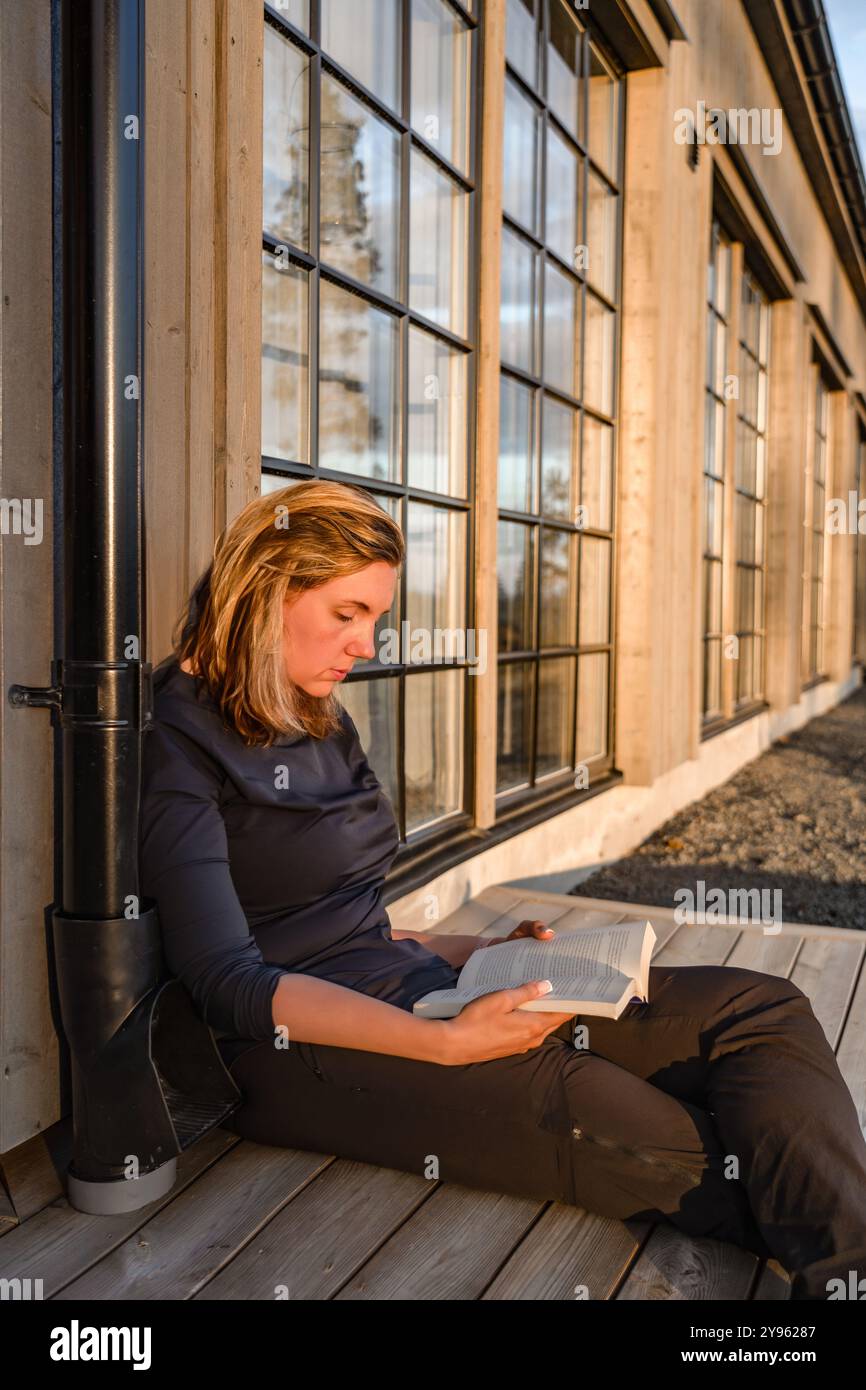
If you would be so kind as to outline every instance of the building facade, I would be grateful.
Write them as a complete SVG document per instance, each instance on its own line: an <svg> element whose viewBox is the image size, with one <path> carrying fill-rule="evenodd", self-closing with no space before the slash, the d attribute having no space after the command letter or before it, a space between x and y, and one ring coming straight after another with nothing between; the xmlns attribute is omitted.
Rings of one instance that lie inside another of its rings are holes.
<svg viewBox="0 0 866 1390"><path fill-rule="evenodd" d="M840 701L859 683L866 652L866 538L857 527L866 471L866 199L842 92L828 104L820 0L375 0L146 0L144 387L148 660L166 656L173 624L219 533L251 498L310 476L365 486L402 525L408 552L392 611L380 621L377 658L340 688L397 818L402 841L385 893L392 925L423 931L490 883L528 882L564 892L595 867L630 850L669 815L730 776L777 737ZM51 36L57 12L45 1L4 10L3 281L14 289L3 313L3 494L52 496ZM0 1153L62 1115L45 941L33 928L52 896L52 778L33 784L32 766L52 766L48 720L3 711L2 1048L9 1061L0 1114ZM53 652L51 547L14 552L4 539L3 656L8 679L41 683Z"/></svg>

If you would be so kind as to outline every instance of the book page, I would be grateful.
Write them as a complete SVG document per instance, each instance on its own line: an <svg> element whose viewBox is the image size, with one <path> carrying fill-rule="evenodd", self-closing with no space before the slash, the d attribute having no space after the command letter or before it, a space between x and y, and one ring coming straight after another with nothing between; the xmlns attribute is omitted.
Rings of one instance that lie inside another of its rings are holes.
<svg viewBox="0 0 866 1390"><path fill-rule="evenodd" d="M570 997L560 985L577 986L580 981L581 997L596 997L598 987L605 981L628 979L638 977L640 969L640 950L646 928L642 921L598 929L575 930L550 943L520 938L474 952L462 969L456 985L461 994L481 986L483 992L514 987L531 980L550 978L557 994ZM590 996L586 995L585 985L589 980L597 983Z"/></svg>

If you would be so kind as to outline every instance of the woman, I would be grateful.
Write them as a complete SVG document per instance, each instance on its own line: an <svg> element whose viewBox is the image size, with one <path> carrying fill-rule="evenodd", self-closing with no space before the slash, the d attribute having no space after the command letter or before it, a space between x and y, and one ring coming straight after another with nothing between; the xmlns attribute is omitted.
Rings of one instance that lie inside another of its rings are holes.
<svg viewBox="0 0 866 1390"><path fill-rule="evenodd" d="M585 1017L589 1047L571 1046L571 1016L518 1008L541 993L544 981L484 996L451 1021L416 1018L411 1005L430 990L452 986L463 962L490 939L392 931L382 901L383 883L399 843L393 812L334 690L357 661L374 657L374 625L391 607L404 550L402 531L362 488L312 479L255 499L225 532L175 634L175 651L155 672L155 721L144 742L140 845L141 891L158 905L167 964L188 988L244 1098L226 1127L253 1141L329 1153L495 1191L566 1202L609 1217L667 1220L684 1232L732 1241L791 1270L794 1298L828 1298L829 1279L866 1273L866 1148L853 1101L806 995L789 980L749 970L710 966L650 967L650 999L614 1021ZM538 923L523 923L510 935L552 939Z"/></svg>

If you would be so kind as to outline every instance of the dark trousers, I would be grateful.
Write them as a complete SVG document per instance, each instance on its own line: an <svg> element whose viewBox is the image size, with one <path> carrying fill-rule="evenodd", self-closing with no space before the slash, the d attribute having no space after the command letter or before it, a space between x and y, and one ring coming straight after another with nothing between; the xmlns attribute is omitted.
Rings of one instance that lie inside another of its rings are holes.
<svg viewBox="0 0 866 1390"><path fill-rule="evenodd" d="M827 1299L830 1278L866 1277L866 1146L854 1102L807 996L789 980L751 970L718 966L652 967L648 1004L634 1004L616 1021L579 1015L588 1032L585 1049L574 1048L571 1021L529 1052L477 1063L450 1066L353 1049L292 1041L286 1049L260 1042L236 1059L230 1070L245 1099L225 1127L255 1142L331 1154L486 1190L572 1204L605 1217L667 1221L685 1233L733 1242L765 1258L775 1257L792 1278L792 1299Z"/></svg>

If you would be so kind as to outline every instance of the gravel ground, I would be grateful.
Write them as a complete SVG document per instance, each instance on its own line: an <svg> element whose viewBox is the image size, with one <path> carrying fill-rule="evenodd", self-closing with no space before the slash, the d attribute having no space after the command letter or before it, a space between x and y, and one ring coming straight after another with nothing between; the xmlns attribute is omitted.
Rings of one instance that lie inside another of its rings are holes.
<svg viewBox="0 0 866 1390"><path fill-rule="evenodd" d="M597 871L568 891L579 895L635 901L675 908L674 892L685 887L696 892L696 880L703 879L707 888L769 889L780 889L783 920L866 930L866 688L860 687L842 704L781 739L720 786L667 821L628 856Z"/></svg>

